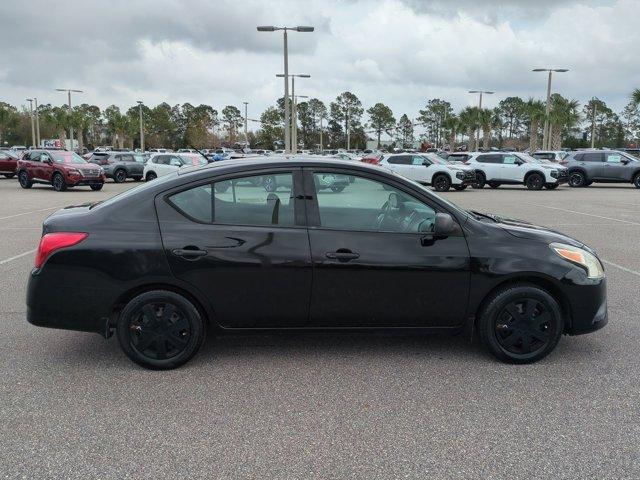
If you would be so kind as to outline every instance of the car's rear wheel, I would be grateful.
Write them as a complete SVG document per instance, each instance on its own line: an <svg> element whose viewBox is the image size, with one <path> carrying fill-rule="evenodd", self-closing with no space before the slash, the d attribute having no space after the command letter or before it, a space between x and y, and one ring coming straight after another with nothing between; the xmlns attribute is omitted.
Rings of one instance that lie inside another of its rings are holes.
<svg viewBox="0 0 640 480"><path fill-rule="evenodd" d="M114 174L114 181L117 183L122 183L126 181L127 175L125 170L121 169L118 169Z"/></svg>
<svg viewBox="0 0 640 480"><path fill-rule="evenodd" d="M20 171L18 175L18 180L21 187L27 189L31 188L33 184L29 179L26 171Z"/></svg>
<svg viewBox="0 0 640 480"><path fill-rule="evenodd" d="M205 323L199 311L191 302L181 295L172 291L156 290L141 294L131 300L124 308L120 314L117 325L117 336L124 353L133 361L146 368L162 370L175 368L184 364L196 354L203 342L206 332Z"/></svg>
<svg viewBox="0 0 640 480"><path fill-rule="evenodd" d="M432 182L434 189L439 192L445 192L449 190L451 185L451 180L445 175L436 175Z"/></svg>
<svg viewBox="0 0 640 480"><path fill-rule="evenodd" d="M491 181L487 184L493 189L499 188L501 184L499 182Z"/></svg>
<svg viewBox="0 0 640 480"><path fill-rule="evenodd" d="M466 189L467 187L467 185L453 185L453 188L457 191L462 191Z"/></svg>
<svg viewBox="0 0 640 480"><path fill-rule="evenodd" d="M473 188L481 189L485 186L486 182L486 176L482 173L477 171L476 176L476 181L472 184Z"/></svg>
<svg viewBox="0 0 640 480"><path fill-rule="evenodd" d="M55 191L61 192L66 190L67 186L62 174L58 173L53 174L52 183Z"/></svg>
<svg viewBox="0 0 640 480"><path fill-rule="evenodd" d="M148 172L145 179L147 180L145 181L152 181L156 179L157 177L156 173L154 172Z"/></svg>
<svg viewBox="0 0 640 480"><path fill-rule="evenodd" d="M640 188L640 173L639 173L635 175L633 179L633 183L636 188Z"/></svg>
<svg viewBox="0 0 640 480"><path fill-rule="evenodd" d="M11 174L4 174L4 176L8 179L10 179L14 178L15 174L13 173L9 173Z"/></svg>
<svg viewBox="0 0 640 480"><path fill-rule="evenodd" d="M570 186L575 188L579 187L583 187L587 184L585 176L582 172L577 171L575 172L570 173L568 182Z"/></svg>
<svg viewBox="0 0 640 480"><path fill-rule="evenodd" d="M525 180L525 184L527 189L534 190L541 190L544 186L544 179L542 175L535 173L531 173Z"/></svg>
<svg viewBox="0 0 640 480"><path fill-rule="evenodd" d="M557 300L550 294L538 286L527 284L514 284L498 291L489 297L479 315L478 326L482 342L495 357L505 362L518 363L529 363L537 361L549 354L556 346L562 334L564 327L562 312Z"/></svg>
<svg viewBox="0 0 640 480"><path fill-rule="evenodd" d="M89 186L91 187L90 188L95 191L99 191L103 188L104 184L93 184Z"/></svg>

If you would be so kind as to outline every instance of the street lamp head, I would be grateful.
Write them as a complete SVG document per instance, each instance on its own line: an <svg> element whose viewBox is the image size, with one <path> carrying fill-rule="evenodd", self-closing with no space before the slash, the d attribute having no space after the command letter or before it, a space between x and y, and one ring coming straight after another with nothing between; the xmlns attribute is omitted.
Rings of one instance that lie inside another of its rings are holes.
<svg viewBox="0 0 640 480"><path fill-rule="evenodd" d="M485 91L482 93L489 94L493 94L496 92L490 91Z"/></svg>
<svg viewBox="0 0 640 480"><path fill-rule="evenodd" d="M314 27L310 26L297 26L295 29L296 31L301 32L312 32L314 31Z"/></svg>
<svg viewBox="0 0 640 480"><path fill-rule="evenodd" d="M468 93L480 93L480 91L478 90L469 90Z"/></svg>
<svg viewBox="0 0 640 480"><path fill-rule="evenodd" d="M568 69L555 69L552 71L557 72L567 72L570 70Z"/></svg>
<svg viewBox="0 0 640 480"><path fill-rule="evenodd" d="M141 101L137 101L138 104L141 105L144 103Z"/></svg>
<svg viewBox="0 0 640 480"><path fill-rule="evenodd" d="M276 77L282 78L286 76L283 74L276 74Z"/></svg>
<svg viewBox="0 0 640 480"><path fill-rule="evenodd" d="M258 26L257 29L257 31L264 32L272 32L276 31L276 27L272 26Z"/></svg>
<svg viewBox="0 0 640 480"><path fill-rule="evenodd" d="M308 74L300 74L295 76L298 76L296 77L305 78L309 78L312 76Z"/></svg>
<svg viewBox="0 0 640 480"><path fill-rule="evenodd" d="M540 68L536 68L531 71L536 72L546 72L550 70L546 69Z"/></svg>

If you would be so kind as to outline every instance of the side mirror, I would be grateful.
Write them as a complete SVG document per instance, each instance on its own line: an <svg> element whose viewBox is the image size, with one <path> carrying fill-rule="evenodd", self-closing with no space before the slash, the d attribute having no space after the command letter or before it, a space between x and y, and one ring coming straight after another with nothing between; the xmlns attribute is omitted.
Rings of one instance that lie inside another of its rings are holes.
<svg viewBox="0 0 640 480"><path fill-rule="evenodd" d="M426 167L429 167L431 164L432 163L427 160L425 160L422 165Z"/></svg>
<svg viewBox="0 0 640 480"><path fill-rule="evenodd" d="M457 224L450 214L446 213L437 213L435 218L434 227L434 237L439 238L444 238L448 236L457 232L458 228Z"/></svg>
<svg viewBox="0 0 640 480"><path fill-rule="evenodd" d="M627 165L629 162L629 160L627 159L621 159L621 163L625 165Z"/></svg>

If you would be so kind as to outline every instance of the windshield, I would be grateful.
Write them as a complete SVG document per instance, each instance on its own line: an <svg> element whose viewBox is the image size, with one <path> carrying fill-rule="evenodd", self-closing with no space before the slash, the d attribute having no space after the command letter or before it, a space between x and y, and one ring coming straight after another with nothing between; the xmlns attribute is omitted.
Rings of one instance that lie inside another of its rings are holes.
<svg viewBox="0 0 640 480"><path fill-rule="evenodd" d="M434 153L423 153L425 154L421 154L421 156L425 157L435 164L442 165L450 164L450 162L444 159L438 155Z"/></svg>
<svg viewBox="0 0 640 480"><path fill-rule="evenodd" d="M55 163L76 164L86 164L87 162L81 157L77 154L73 152L69 151L49 151L48 153L52 158Z"/></svg>
<svg viewBox="0 0 640 480"><path fill-rule="evenodd" d="M143 155L139 154L136 154L132 156L134 156L134 160L139 163L145 163L145 158Z"/></svg>

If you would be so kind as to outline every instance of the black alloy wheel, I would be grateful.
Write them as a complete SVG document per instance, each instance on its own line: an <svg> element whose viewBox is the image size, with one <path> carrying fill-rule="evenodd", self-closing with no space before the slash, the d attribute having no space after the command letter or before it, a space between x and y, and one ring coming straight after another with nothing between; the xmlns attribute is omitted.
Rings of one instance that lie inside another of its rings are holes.
<svg viewBox="0 0 640 480"><path fill-rule="evenodd" d="M126 181L127 175L125 170L124 169L120 169L115 172L114 177L114 181L117 183L122 183Z"/></svg>
<svg viewBox="0 0 640 480"><path fill-rule="evenodd" d="M501 360L516 363L530 363L543 358L555 348L563 332L564 322L559 304L548 292L534 285L521 284L505 288L492 296L488 301L479 318L479 329L482 340L492 354Z"/></svg>
<svg viewBox="0 0 640 480"><path fill-rule="evenodd" d="M445 175L437 175L433 180L433 185L435 190L439 192L444 192L448 191L451 185L451 182L449 178Z"/></svg>
<svg viewBox="0 0 640 480"><path fill-rule="evenodd" d="M60 192L67 190L67 186L62 174L58 173L53 174L52 183L55 191Z"/></svg>
<svg viewBox="0 0 640 480"><path fill-rule="evenodd" d="M478 189L483 189L486 183L486 178L484 174L480 172L476 172L476 180L473 184L472 187Z"/></svg>
<svg viewBox="0 0 640 480"><path fill-rule="evenodd" d="M32 187L33 183L29 180L28 175L26 171L22 171L18 173L18 178L20 186L25 189L28 189Z"/></svg>
<svg viewBox="0 0 640 480"><path fill-rule="evenodd" d="M568 182L570 187L578 188L579 187L583 187L587 184L585 176L582 172L575 171L577 172L574 172L570 173Z"/></svg>
<svg viewBox="0 0 640 480"><path fill-rule="evenodd" d="M536 173L532 173L526 178L525 183L526 187L531 190L541 190L544 186L544 179L541 175Z"/></svg>
<svg viewBox="0 0 640 480"><path fill-rule="evenodd" d="M124 352L135 362L147 368L156 369L168 369L175 368L185 363L197 353L205 336L205 326L200 314L194 305L184 297L174 292L157 290L144 293L131 300L121 312L117 327L118 340Z"/></svg>

